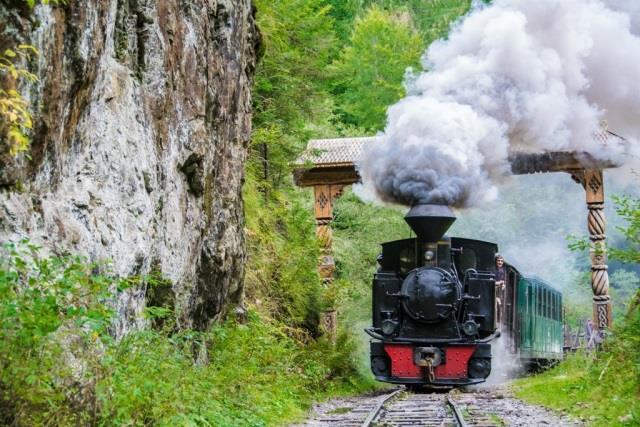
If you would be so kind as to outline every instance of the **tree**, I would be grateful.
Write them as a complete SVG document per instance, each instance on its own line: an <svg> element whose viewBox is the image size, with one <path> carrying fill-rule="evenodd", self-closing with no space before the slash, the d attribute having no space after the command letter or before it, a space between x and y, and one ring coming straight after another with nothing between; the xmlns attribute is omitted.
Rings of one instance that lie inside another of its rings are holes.
<svg viewBox="0 0 640 427"><path fill-rule="evenodd" d="M408 11L413 18L415 25L423 36L423 40L426 46L435 40L446 36L449 30L451 23L465 14L469 9L471 5L471 0L449 0L445 1L439 0L362 0L364 4L374 4L386 10L391 10L403 8Z"/></svg>
<svg viewBox="0 0 640 427"><path fill-rule="evenodd" d="M329 15L333 18L335 31L339 39L344 43L348 42L354 20L357 15L363 10L363 5L365 0L325 0L325 3L330 6Z"/></svg>
<svg viewBox="0 0 640 427"><path fill-rule="evenodd" d="M614 315L614 319L620 319L627 313L629 303L637 292L640 287L640 279L636 273L628 270L620 269L612 273L610 280L611 286L610 291L615 302L617 302L613 305Z"/></svg>
<svg viewBox="0 0 640 427"><path fill-rule="evenodd" d="M329 113L326 101L329 95L327 91L328 79L326 68L336 51L333 21L328 14L330 7L317 0L284 0L278 1L256 0L257 22L263 36L263 54L257 69L253 94L254 102L253 132L252 143L253 149L249 171L261 179L260 186L279 186L282 179L289 174L288 165L303 148L307 138L304 130L307 122Z"/></svg>
<svg viewBox="0 0 640 427"><path fill-rule="evenodd" d="M417 67L423 48L421 37L413 26L410 16L405 12L389 12L374 6L361 18L357 18L348 46L344 48L339 57L332 66L336 77L335 91L337 95L339 112L344 121L374 132L384 127L386 108L406 94L402 83L405 70L409 67Z"/></svg>
<svg viewBox="0 0 640 427"><path fill-rule="evenodd" d="M449 0L445 1L439 0L325 0L325 3L331 6L330 15L334 18L336 31L339 38L344 41L348 40L352 23L356 16L364 12L367 8L375 6L388 11L403 10L410 14L415 25L422 35L425 46L437 39L447 35L451 23L466 13L471 5L471 0Z"/></svg>
<svg viewBox="0 0 640 427"><path fill-rule="evenodd" d="M627 227L618 227L623 234L628 244L625 248L611 248L611 254L613 258L629 263L640 263L640 198L626 197L615 197L616 209L617 214L627 222Z"/></svg>

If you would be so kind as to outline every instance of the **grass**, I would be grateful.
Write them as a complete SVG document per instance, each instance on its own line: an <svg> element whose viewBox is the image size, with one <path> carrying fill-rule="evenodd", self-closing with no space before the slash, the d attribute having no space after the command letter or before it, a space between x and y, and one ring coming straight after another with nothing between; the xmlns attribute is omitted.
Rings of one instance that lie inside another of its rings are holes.
<svg viewBox="0 0 640 427"><path fill-rule="evenodd" d="M349 407L339 407L329 412L329 414L345 414L351 412L353 408Z"/></svg>
<svg viewBox="0 0 640 427"><path fill-rule="evenodd" d="M305 345L290 337L282 325L266 321L255 312L251 312L247 324L241 324L232 321L216 327L199 341L207 348L208 363L195 363L190 352L177 346L165 337L152 332L137 335L130 338L118 348L113 368L100 388L104 393L102 417L113 425L132 425L145 424L152 420L154 425L271 426L302 418L314 397L358 391L358 385L350 380L351 375L348 354L335 355L336 351L329 342L321 340ZM341 351L349 353L349 343L345 340ZM343 370L338 365L348 368Z"/></svg>
<svg viewBox="0 0 640 427"><path fill-rule="evenodd" d="M489 419L492 424L498 427L502 427L506 426L506 423L500 417L495 414L490 413L488 416Z"/></svg>
<svg viewBox="0 0 640 427"><path fill-rule="evenodd" d="M134 331L117 342L107 331L115 313L109 308L113 289L134 285L144 278L126 280L95 274L96 268L77 257L44 257L36 246L7 247L0 261L0 425L39 425L108 425L262 426L281 425L303 418L312 401L337 395L352 394L371 389L372 381L359 372L353 336L341 331L335 344L315 335L306 323L315 306L306 306L307 299L321 291L319 287L283 300L285 304L297 297L299 309L291 311L277 306L279 301L270 305L282 318L273 317L261 307L250 307L246 321L233 318L206 331L176 330L171 310L148 310L148 316L162 316L161 329ZM285 267L278 286L287 286L287 269L296 272L295 263ZM292 235L286 245L307 245ZM300 213L293 205L291 215L298 222Z"/></svg>
<svg viewBox="0 0 640 427"><path fill-rule="evenodd" d="M599 426L635 426L640 424L640 312L636 307L614 330L614 335L608 340L600 351L591 353L579 352L568 357L556 367L537 376L518 380L514 385L516 394L524 400L564 411L574 416L584 419L588 425Z"/></svg>

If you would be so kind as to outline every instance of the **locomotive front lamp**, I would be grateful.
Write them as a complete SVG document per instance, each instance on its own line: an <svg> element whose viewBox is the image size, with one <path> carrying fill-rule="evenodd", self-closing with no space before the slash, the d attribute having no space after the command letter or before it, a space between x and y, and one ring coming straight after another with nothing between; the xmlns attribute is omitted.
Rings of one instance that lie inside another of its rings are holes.
<svg viewBox="0 0 640 427"><path fill-rule="evenodd" d="M462 329L465 335L472 337L476 336L478 334L478 330L479 326L476 322L472 320L468 320L462 325Z"/></svg>
<svg viewBox="0 0 640 427"><path fill-rule="evenodd" d="M435 256L435 254L433 251L429 250L427 250L426 252L425 250L424 257L425 261L429 262L434 260Z"/></svg>
<svg viewBox="0 0 640 427"><path fill-rule="evenodd" d="M383 334L388 336L393 334L396 330L399 323L391 319L386 319L382 321L381 327Z"/></svg>

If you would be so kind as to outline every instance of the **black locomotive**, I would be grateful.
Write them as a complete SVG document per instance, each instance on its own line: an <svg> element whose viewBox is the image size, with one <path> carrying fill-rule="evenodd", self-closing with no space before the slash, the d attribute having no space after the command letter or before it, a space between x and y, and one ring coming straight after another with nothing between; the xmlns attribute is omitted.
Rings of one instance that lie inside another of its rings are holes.
<svg viewBox="0 0 640 427"><path fill-rule="evenodd" d="M529 335L552 336L547 329L552 326L561 331L560 310L551 309L551 297L560 294L538 279L526 279L513 266L507 266L510 285L505 289L496 289L494 274L494 257L498 249L497 244L476 240L443 236L456 218L447 206L426 204L412 207L405 219L418 237L382 243L382 254L378 257L379 268L374 277L372 294L373 310L373 325L365 330L373 339L370 344L371 368L376 378L381 381L403 384L457 386L483 382L491 373L491 342L500 335L499 319L504 332L519 339L510 340L510 351L523 357L562 358L562 345L534 343L538 347L546 349L548 353L532 352L518 344L525 342L523 331ZM545 290L549 295L549 301L531 297L530 292L535 281L535 290ZM529 319L546 330L536 331L527 327ZM519 306L517 299L518 286L522 293ZM561 305L561 298L554 298L555 305Z"/></svg>

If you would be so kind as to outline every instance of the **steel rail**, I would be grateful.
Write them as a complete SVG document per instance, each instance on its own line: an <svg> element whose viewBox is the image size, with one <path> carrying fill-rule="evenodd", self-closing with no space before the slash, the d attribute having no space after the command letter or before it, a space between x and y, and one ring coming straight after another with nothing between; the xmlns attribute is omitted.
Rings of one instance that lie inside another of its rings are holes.
<svg viewBox="0 0 640 427"><path fill-rule="evenodd" d="M446 402L450 407L451 408L458 427L467 427L467 425L462 414L453 400L450 394L448 394L446 398Z"/></svg>
<svg viewBox="0 0 640 427"><path fill-rule="evenodd" d="M379 399L375 406L361 425L361 427L370 427L372 423L378 415L384 404L390 400L401 392L406 390L403 388L399 388L388 395L383 396Z"/></svg>

